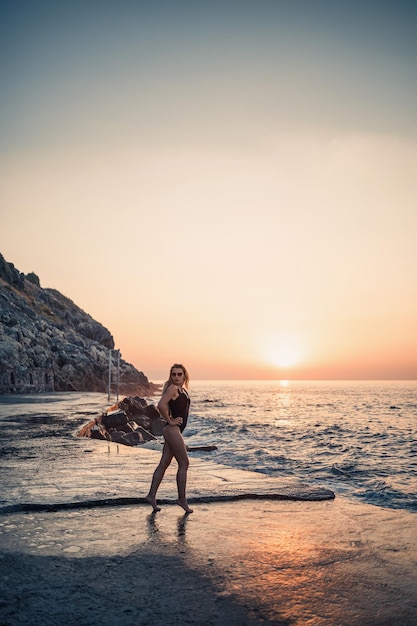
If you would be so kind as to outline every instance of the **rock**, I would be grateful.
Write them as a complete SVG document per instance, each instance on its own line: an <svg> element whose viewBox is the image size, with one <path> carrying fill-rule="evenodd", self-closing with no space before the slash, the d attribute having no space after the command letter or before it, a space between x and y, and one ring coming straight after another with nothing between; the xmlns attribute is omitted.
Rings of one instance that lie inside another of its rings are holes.
<svg viewBox="0 0 417 626"><path fill-rule="evenodd" d="M136 416L135 418L135 422L137 425L142 427L147 430L150 430L151 422L150 418L144 415L140 416Z"/></svg>
<svg viewBox="0 0 417 626"><path fill-rule="evenodd" d="M134 431L141 434L143 441L151 441L156 439L157 438L150 433L150 432L140 426Z"/></svg>
<svg viewBox="0 0 417 626"><path fill-rule="evenodd" d="M146 400L138 396L133 397L127 397L122 400L118 405L126 414L130 416L135 415L146 415L145 410L147 406Z"/></svg>
<svg viewBox="0 0 417 626"><path fill-rule="evenodd" d="M153 435L157 436L161 436L162 435L162 431L165 425L167 424L165 420L159 416L158 418L151 420L150 425L150 431Z"/></svg>
<svg viewBox="0 0 417 626"><path fill-rule="evenodd" d="M157 419L161 419L160 413L159 412L155 406L156 405L150 404L146 406L144 411L147 416L152 420Z"/></svg>
<svg viewBox="0 0 417 626"><path fill-rule="evenodd" d="M102 415L102 422L107 430L116 429L121 429L119 428L128 425L128 418L126 414L123 410L120 410L109 413Z"/></svg>
<svg viewBox="0 0 417 626"><path fill-rule="evenodd" d="M153 435L162 435L162 429L166 424L165 420L162 419L155 405L147 403L145 399L138 396L133 397L125 397L117 406L121 409L130 417L134 417L136 422L145 429L150 431Z"/></svg>
<svg viewBox="0 0 417 626"><path fill-rule="evenodd" d="M126 397L118 403L112 406L101 416L85 425L77 434L79 437L88 437L98 439L109 439L115 442L127 445L137 445L148 441L155 440L157 436L162 435L162 427L167 424L161 417L157 409L154 405L147 403L145 399L137 396L135 397ZM153 408L148 412L154 417L149 417L145 415L136 415L135 420L129 418L124 409L129 409L129 407L136 407L143 413L151 407ZM148 425L144 427L140 422L145 419Z"/></svg>
<svg viewBox="0 0 417 626"><path fill-rule="evenodd" d="M103 440L107 440L106 436L97 428L92 428L90 431L90 438L95 439Z"/></svg>
<svg viewBox="0 0 417 626"><path fill-rule="evenodd" d="M132 446L137 445L144 442L144 439L141 433L137 431L132 432L124 434L122 442L126 445L130 445Z"/></svg>
<svg viewBox="0 0 417 626"><path fill-rule="evenodd" d="M32 272L26 276L20 272L0 254L0 393L22 393L56 391L88 391L107 392L108 378L109 350L114 350L114 338L108 330L57 290L42 288L38 276ZM120 358L120 371L119 392L128 395L150 395L160 390L158 386L150 382L146 376L132 365Z"/></svg>
<svg viewBox="0 0 417 626"><path fill-rule="evenodd" d="M127 434L122 431L119 431L115 429L113 429L110 433L110 441L112 441L116 443L122 443L124 435Z"/></svg>

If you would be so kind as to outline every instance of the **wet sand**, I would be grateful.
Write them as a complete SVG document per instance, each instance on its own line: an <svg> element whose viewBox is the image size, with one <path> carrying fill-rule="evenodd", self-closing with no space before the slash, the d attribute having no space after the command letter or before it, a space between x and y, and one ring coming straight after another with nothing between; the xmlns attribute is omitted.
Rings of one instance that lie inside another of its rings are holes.
<svg viewBox="0 0 417 626"><path fill-rule="evenodd" d="M0 624L13 626L22 624L127 625L197 624L240 625L249 624L409 625L417 623L417 517L411 513L352 503L343 498L319 501L241 500L193 504L194 514L186 516L175 503L175 472L173 468L163 483L160 497L166 502L159 513L152 513L151 507L141 503L124 506L96 506L69 510L17 512L0 515ZM259 474L220 468L214 464L191 459L190 496L272 489L271 481ZM112 462L137 471L128 479L137 485L137 496L144 496L158 454L142 449L139 456L125 448ZM295 485L281 485L287 494L296 489ZM78 497L73 486L67 499L73 501ZM85 494L78 493L80 503Z"/></svg>

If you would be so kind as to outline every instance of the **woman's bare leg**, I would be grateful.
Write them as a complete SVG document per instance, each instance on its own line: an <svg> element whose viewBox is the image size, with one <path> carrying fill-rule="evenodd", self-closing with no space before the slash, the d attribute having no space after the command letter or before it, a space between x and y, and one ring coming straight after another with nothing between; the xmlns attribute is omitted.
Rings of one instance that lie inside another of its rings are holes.
<svg viewBox="0 0 417 626"><path fill-rule="evenodd" d="M156 500L156 494L159 487L161 483L165 473L171 462L174 455L171 451L169 444L165 441L162 453L161 459L153 475L150 489L148 494L145 498L152 506L154 511L160 511L160 507L158 507Z"/></svg>
<svg viewBox="0 0 417 626"><path fill-rule="evenodd" d="M186 497L186 491L187 473L189 465L189 460L185 444L179 428L175 426L170 426L164 428L164 436L169 446L170 450L177 461L178 465L177 478L178 500L178 504L184 509L186 513L192 513L193 511L189 506Z"/></svg>

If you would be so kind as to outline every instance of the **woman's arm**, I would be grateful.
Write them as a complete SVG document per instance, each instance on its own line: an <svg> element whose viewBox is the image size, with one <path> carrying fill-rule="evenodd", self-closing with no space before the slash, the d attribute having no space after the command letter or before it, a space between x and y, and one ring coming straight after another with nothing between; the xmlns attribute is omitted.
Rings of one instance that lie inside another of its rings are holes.
<svg viewBox="0 0 417 626"><path fill-rule="evenodd" d="M178 394L178 390L176 386L172 384L167 389L163 394L160 399L157 406L160 413L162 417L166 420L169 425L180 425L182 422L182 418L172 418L170 414L169 405L169 401L174 398Z"/></svg>

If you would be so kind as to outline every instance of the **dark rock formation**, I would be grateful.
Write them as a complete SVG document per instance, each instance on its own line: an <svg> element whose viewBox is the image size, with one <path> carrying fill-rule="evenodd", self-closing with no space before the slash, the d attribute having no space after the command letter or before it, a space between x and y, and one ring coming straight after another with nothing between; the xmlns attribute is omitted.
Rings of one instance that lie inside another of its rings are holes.
<svg viewBox="0 0 417 626"><path fill-rule="evenodd" d="M0 254L0 393L20 393L54 391L88 391L107 392L109 351L114 349L114 341L110 332L57 290L41 288L38 276L32 272L26 276L20 272ZM132 365L120 359L120 373L119 392L125 394L137 394L149 395L160 388L151 383L146 376Z"/></svg>
<svg viewBox="0 0 417 626"><path fill-rule="evenodd" d="M99 417L91 421L82 428L77 434L81 437L90 437L96 439L101 439L132 446L140 444L154 439L162 434L162 428L166 425L166 421L162 419L156 407L152 404L148 404L145 399L137 396L124 398L122 401L111 407Z"/></svg>

